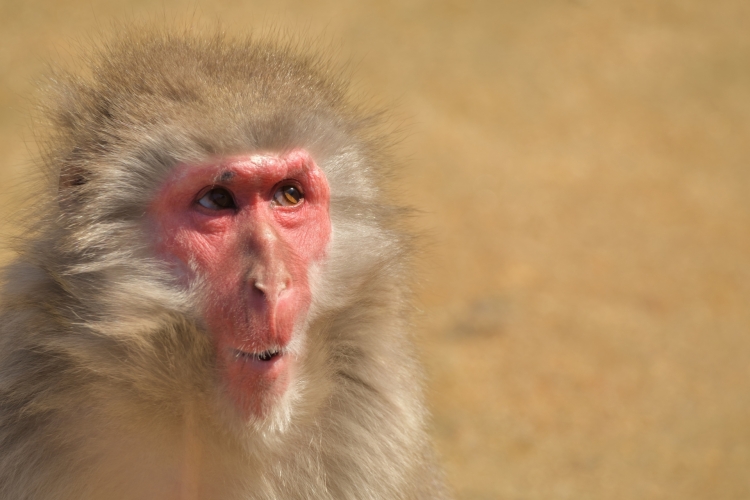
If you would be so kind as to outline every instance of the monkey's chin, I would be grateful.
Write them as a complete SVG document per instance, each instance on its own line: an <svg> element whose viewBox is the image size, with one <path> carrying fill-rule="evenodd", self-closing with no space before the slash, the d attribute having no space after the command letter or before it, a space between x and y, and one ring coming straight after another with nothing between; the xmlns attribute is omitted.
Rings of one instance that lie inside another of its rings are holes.
<svg viewBox="0 0 750 500"><path fill-rule="evenodd" d="M273 347L257 352L252 352L230 347L224 350L223 369L227 390L234 403L237 410L245 419L266 417L272 409L283 397L290 385L294 362L294 357L285 348Z"/></svg>

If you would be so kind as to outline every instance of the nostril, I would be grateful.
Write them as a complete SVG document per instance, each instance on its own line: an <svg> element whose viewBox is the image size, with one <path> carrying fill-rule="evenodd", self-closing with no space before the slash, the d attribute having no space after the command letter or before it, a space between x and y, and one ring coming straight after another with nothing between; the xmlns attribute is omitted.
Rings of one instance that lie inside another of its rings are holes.
<svg viewBox="0 0 750 500"><path fill-rule="evenodd" d="M253 288L258 291L261 295L265 296L267 292L267 287L261 282L257 280L253 282Z"/></svg>
<svg viewBox="0 0 750 500"><path fill-rule="evenodd" d="M264 298L274 299L278 298L291 288L291 280L284 280L277 283L275 282L267 283L260 280L253 280L253 288Z"/></svg>

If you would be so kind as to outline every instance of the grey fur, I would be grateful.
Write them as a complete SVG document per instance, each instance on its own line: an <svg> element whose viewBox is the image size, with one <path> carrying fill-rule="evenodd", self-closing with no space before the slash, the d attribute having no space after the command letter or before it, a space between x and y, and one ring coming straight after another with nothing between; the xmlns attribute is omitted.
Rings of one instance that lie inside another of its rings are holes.
<svg viewBox="0 0 750 500"><path fill-rule="evenodd" d="M54 174L56 197L46 206L14 262L5 268L0 307L0 499L123 499L127 498L236 499L436 499L446 497L425 431L419 372L407 334L409 236L400 228L403 211L383 200L382 179L387 177L386 137L373 126L378 120L349 103L346 85L323 59L292 49L292 44L164 31L141 34L132 29L89 59L86 77L59 72L49 81L50 118L54 131L44 145L46 168ZM325 172L331 186L333 234L326 263L312 275L315 297L304 334L306 346L300 375L284 407L263 421L237 421L218 393L211 347L194 307L201 290L183 290L148 248L146 206L172 165L224 155L261 151L284 151L304 146Z"/></svg>

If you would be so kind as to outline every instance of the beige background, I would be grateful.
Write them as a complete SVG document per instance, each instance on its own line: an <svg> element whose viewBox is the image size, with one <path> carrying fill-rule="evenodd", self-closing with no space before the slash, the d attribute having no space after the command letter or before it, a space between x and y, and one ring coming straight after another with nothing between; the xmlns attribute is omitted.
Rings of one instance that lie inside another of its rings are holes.
<svg viewBox="0 0 750 500"><path fill-rule="evenodd" d="M35 151L28 121L34 78L43 72L45 61L70 58L76 45L109 28L116 19L190 17L221 20L231 32L273 24L327 40L340 49L336 58L352 61L356 87L395 109L395 122L406 127L399 150L408 160L400 196L422 210L417 222L432 243L423 255L418 336L429 378L428 397L434 413L433 430L451 485L461 499L750 499L750 198L750 2L742 0L320 1L229 1L1 0L0 13L0 204L4 213L34 195L18 186ZM14 229L3 225L4 238Z"/></svg>

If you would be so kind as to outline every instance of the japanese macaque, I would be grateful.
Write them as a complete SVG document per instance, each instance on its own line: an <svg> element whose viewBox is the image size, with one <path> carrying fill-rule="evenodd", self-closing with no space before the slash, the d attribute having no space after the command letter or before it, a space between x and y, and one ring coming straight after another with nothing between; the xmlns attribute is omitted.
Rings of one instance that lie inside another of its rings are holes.
<svg viewBox="0 0 750 500"><path fill-rule="evenodd" d="M425 431L419 372L408 336L409 236L400 220L404 211L384 200L384 181L388 176L387 140L371 115L351 103L345 84L323 60L283 43L184 33L139 33L134 29L90 57L82 76L58 71L46 86L51 133L41 147L52 194L40 194L33 205L39 216L30 227L15 261L5 268L0 303L0 499L28 499L438 499L446 496Z"/></svg>

